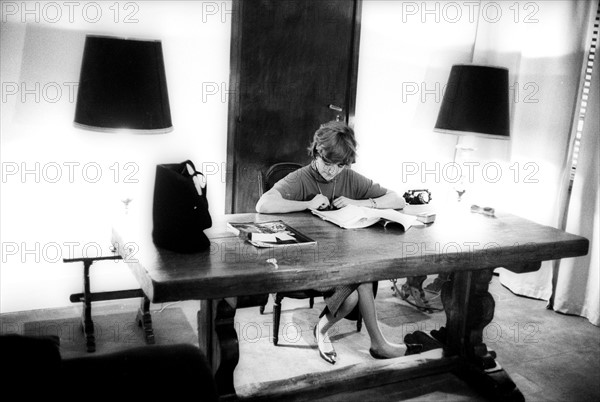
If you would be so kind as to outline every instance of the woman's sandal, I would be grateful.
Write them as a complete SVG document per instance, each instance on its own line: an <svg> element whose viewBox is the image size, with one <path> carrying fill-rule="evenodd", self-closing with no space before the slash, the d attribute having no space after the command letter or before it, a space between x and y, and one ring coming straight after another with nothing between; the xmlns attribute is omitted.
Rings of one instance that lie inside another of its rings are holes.
<svg viewBox="0 0 600 402"><path fill-rule="evenodd" d="M316 324L314 328L313 332L317 345L319 352L320 357L327 362L331 364L335 364L337 355L335 351L336 350L329 351L331 352L325 352L320 349L319 344L317 336L318 323Z"/></svg>
<svg viewBox="0 0 600 402"><path fill-rule="evenodd" d="M423 345L421 344L406 344L407 348L407 349L404 355L405 356L416 354L420 353L423 349ZM389 357L381 355L373 350L374 349L369 349L369 351L372 357L376 359L387 359L391 357Z"/></svg>

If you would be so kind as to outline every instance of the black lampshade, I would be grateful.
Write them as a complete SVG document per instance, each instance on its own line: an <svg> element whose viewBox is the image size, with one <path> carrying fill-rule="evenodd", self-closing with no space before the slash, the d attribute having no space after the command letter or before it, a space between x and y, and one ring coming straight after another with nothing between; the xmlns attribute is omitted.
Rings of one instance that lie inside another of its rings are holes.
<svg viewBox="0 0 600 402"><path fill-rule="evenodd" d="M74 123L77 127L102 131L114 131L126 129L146 133L163 133L172 131L172 125L161 41L136 40L87 35L85 43L81 69Z"/></svg>
<svg viewBox="0 0 600 402"><path fill-rule="evenodd" d="M472 134L504 139L509 139L509 111L508 70L505 68L474 65L454 65L452 67L434 131L458 134Z"/></svg>

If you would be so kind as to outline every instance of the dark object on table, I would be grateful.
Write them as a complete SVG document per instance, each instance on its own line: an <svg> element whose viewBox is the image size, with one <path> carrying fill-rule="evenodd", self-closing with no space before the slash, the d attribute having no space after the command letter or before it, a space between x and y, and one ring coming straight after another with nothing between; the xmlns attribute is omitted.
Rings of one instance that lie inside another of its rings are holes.
<svg viewBox="0 0 600 402"><path fill-rule="evenodd" d="M430 190L425 189L420 190L409 190L403 194L403 197L407 203L411 205L415 205L428 204L432 199Z"/></svg>
<svg viewBox="0 0 600 402"><path fill-rule="evenodd" d="M193 253L208 249L211 244L202 230L212 227L212 220L208 208L204 175L196 169L192 161L188 160L177 164L157 164L156 171L153 205L153 228L152 235L154 243L158 246L169 250L184 253Z"/></svg>

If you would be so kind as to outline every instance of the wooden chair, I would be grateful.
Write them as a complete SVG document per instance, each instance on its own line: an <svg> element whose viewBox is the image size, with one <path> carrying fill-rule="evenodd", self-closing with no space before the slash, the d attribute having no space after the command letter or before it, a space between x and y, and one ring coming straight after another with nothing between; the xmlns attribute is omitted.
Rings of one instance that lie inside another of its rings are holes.
<svg viewBox="0 0 600 402"><path fill-rule="evenodd" d="M272 188L274 184L289 174L302 167L299 163L281 162L273 165L267 169L264 173L259 171L258 183L259 187L259 197ZM284 298L305 299L309 299L309 305L312 309L314 305L314 297L322 296L322 294L314 290L301 290L303 291L284 292L280 292L273 295L274 300L273 313L273 343L276 347L278 343L278 335L280 323L281 307L281 303ZM360 332L362 327L362 318L359 311L355 316L357 320L357 331ZM266 300L264 304L260 306L260 313L263 314L266 306Z"/></svg>

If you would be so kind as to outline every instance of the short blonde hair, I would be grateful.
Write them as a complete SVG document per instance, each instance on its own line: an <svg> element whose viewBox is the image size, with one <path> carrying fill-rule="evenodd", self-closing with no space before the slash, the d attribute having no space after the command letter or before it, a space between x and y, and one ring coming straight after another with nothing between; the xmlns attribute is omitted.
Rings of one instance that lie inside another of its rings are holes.
<svg viewBox="0 0 600 402"><path fill-rule="evenodd" d="M357 143L353 129L343 122L335 121L331 121L321 125L319 129L315 132L312 143L308 149L310 155L314 160L317 156L321 156L326 162L333 163L339 163L349 165L356 162L356 155Z"/></svg>

